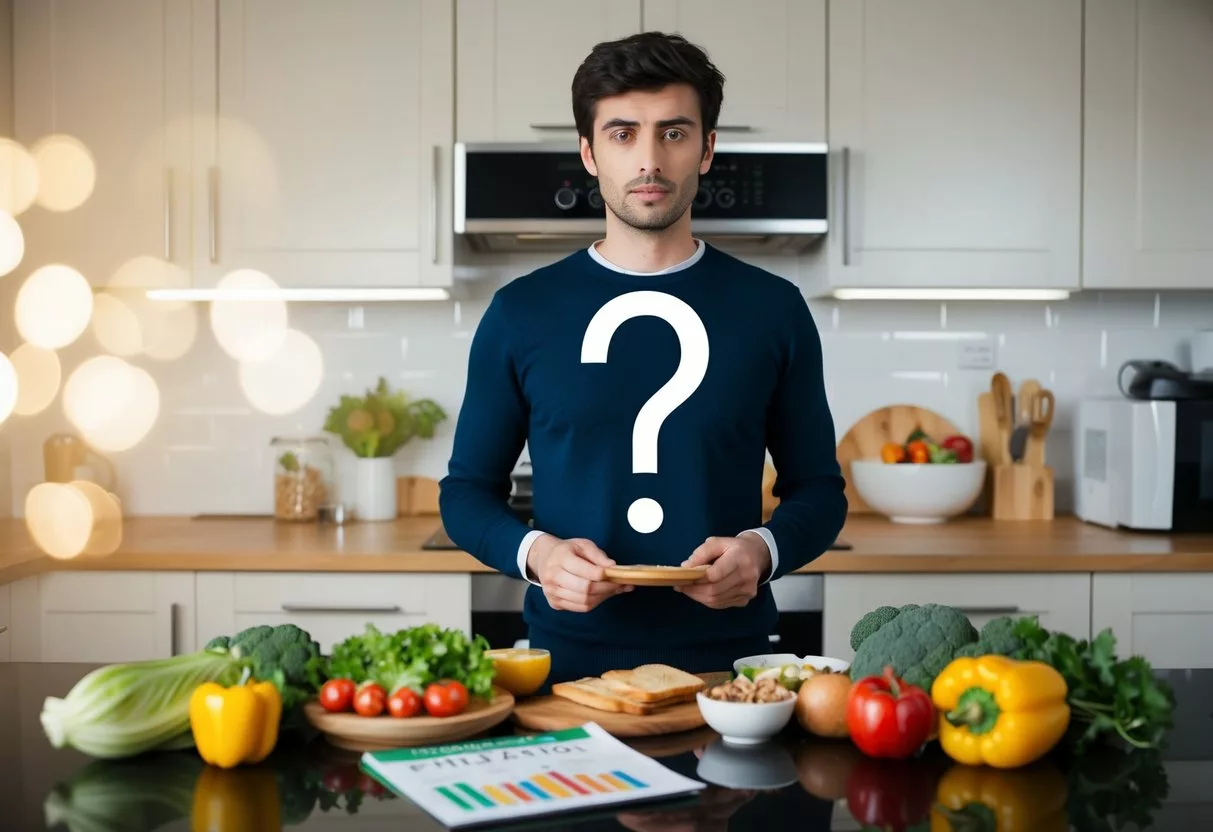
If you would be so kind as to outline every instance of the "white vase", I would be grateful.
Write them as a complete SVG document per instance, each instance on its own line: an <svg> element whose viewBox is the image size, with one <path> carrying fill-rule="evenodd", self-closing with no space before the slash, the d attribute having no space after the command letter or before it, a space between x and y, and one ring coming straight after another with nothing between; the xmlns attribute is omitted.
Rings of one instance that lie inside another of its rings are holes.
<svg viewBox="0 0 1213 832"><path fill-rule="evenodd" d="M380 458L356 458L354 505L355 519L367 521L394 520L397 515L397 483L393 457L382 457Z"/></svg>

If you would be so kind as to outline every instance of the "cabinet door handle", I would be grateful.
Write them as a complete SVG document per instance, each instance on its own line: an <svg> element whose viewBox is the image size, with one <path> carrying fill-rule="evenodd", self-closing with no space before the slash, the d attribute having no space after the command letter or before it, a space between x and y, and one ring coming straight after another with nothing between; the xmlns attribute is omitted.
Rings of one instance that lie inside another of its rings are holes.
<svg viewBox="0 0 1213 832"><path fill-rule="evenodd" d="M1020 607L1016 605L1009 606L973 606L969 607L963 606L956 608L961 612L967 615L1008 615L1020 613Z"/></svg>
<svg viewBox="0 0 1213 832"><path fill-rule="evenodd" d="M431 173L430 212L430 237L431 261L435 266L438 262L438 193L440 185L440 167L441 151L439 146L435 145L432 149Z"/></svg>
<svg viewBox="0 0 1213 832"><path fill-rule="evenodd" d="M850 265L850 224L849 220L850 188L850 147L842 147L841 152L841 177L839 218L842 224L842 263L844 267Z"/></svg>
<svg viewBox="0 0 1213 832"><path fill-rule="evenodd" d="M219 186L218 171L217 167L209 167L208 172L208 209L209 231L209 255L211 263L218 263L217 225L218 219L218 190Z"/></svg>
<svg viewBox="0 0 1213 832"><path fill-rule="evenodd" d="M173 258L172 234L173 230L173 203L175 170L171 167L167 167L165 177L164 212L164 257L166 261L172 262Z"/></svg>
<svg viewBox="0 0 1213 832"><path fill-rule="evenodd" d="M576 124L548 123L531 123L529 128L536 130L563 131L572 130L576 130Z"/></svg>
<svg viewBox="0 0 1213 832"><path fill-rule="evenodd" d="M755 128L749 125L742 124L736 125L720 125L718 124L716 128L717 132L754 132Z"/></svg>
<svg viewBox="0 0 1213 832"><path fill-rule="evenodd" d="M402 611L399 605L385 605L381 606L371 605L340 606L303 604L297 603L284 603L280 606L284 612L333 613L397 613Z"/></svg>
<svg viewBox="0 0 1213 832"><path fill-rule="evenodd" d="M171 603L169 606L169 622L170 626L169 643L169 651L171 657L177 655L177 619L178 603Z"/></svg>

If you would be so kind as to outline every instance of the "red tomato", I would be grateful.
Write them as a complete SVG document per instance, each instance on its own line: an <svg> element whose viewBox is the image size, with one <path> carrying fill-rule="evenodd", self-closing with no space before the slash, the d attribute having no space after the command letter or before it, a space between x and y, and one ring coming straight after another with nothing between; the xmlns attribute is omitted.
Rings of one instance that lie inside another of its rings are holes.
<svg viewBox="0 0 1213 832"><path fill-rule="evenodd" d="M432 716L439 717L445 717L457 715L465 709L468 703L468 693L466 687L457 681L449 680L443 680L431 684L425 689L424 702L427 713Z"/></svg>
<svg viewBox="0 0 1213 832"><path fill-rule="evenodd" d="M961 435L954 435L946 438L941 442L941 447L947 448L951 450L956 454L958 462L965 463L972 462L974 450L972 441L967 436Z"/></svg>
<svg viewBox="0 0 1213 832"><path fill-rule="evenodd" d="M916 464L924 464L930 462L930 451L927 443L921 440L917 440L910 442L907 446L907 457L910 462Z"/></svg>
<svg viewBox="0 0 1213 832"><path fill-rule="evenodd" d="M870 676L855 682L848 696L846 719L852 740L868 757L905 758L916 752L927 740L935 726L936 710L933 702L923 689L906 683L895 677L891 667L887 667L882 676Z"/></svg>
<svg viewBox="0 0 1213 832"><path fill-rule="evenodd" d="M373 717L380 715L385 708L386 693L383 687L376 683L368 682L358 687L354 700L354 711L360 715Z"/></svg>
<svg viewBox="0 0 1213 832"><path fill-rule="evenodd" d="M414 691L407 687L402 687L391 694L387 700L387 709L392 717L401 718L413 717L420 713L422 706L421 697Z"/></svg>
<svg viewBox="0 0 1213 832"><path fill-rule="evenodd" d="M349 679L338 679L334 678L325 682L319 693L319 701L326 710L332 712L343 712L351 709L356 689L355 683Z"/></svg>

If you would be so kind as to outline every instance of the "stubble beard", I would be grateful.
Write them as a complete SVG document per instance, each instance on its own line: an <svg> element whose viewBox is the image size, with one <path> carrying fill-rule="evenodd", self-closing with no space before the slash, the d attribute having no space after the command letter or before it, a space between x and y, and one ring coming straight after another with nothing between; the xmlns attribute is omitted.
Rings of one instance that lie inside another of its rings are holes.
<svg viewBox="0 0 1213 832"><path fill-rule="evenodd" d="M676 187L671 181L654 177L647 177L629 182L623 189L616 191L608 198L604 190L604 200L608 208L621 222L634 229L646 232L663 232L680 220L688 210L698 189L697 175L693 173ZM671 203L663 213L657 214L636 204L640 197L630 193L631 189L646 184L657 184L668 189L672 199Z"/></svg>

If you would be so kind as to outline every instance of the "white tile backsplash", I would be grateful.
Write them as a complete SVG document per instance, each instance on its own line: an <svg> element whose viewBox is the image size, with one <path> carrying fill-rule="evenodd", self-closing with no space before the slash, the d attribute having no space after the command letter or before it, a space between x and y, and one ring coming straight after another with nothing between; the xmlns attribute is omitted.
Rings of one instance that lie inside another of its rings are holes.
<svg viewBox="0 0 1213 832"><path fill-rule="evenodd" d="M445 474L456 417L463 394L471 336L492 293L503 282L547 261L540 255L500 255L460 269L461 300L435 303L364 305L295 304L289 309L290 325L310 335L320 347L325 361L323 380L315 397L297 413L277 418L255 412L241 393L235 363L217 346L201 307L197 340L185 356L173 362L137 359L155 378L160 390L160 416L149 437L130 451L111 455L118 469L118 493L130 514L269 513L272 505L270 439L279 435L318 434L328 408L344 393L359 392L383 375L413 396L435 399L451 416L432 441L415 440L398 454L397 471L439 478ZM988 338L995 350L994 363L1017 383L1030 376L1054 389L1058 406L1048 455L1058 474L1058 510L1069 509L1071 427L1075 403L1081 396L1114 394L1116 369L1129 358L1161 358L1189 367L1188 338L1213 322L1213 291L1205 292L1094 292L1051 303L809 301L822 337L826 383L838 437L869 410L893 403L909 403L937 410L967 432L977 432L976 396L987 387L992 370L960 368L960 344L963 339ZM0 514L10 506L19 516L26 491L42 479L41 443L49 433L69 429L59 397L46 412L34 417L12 417L0 430ZM8 352L18 344L11 327L14 281L0 283L0 348ZM61 353L65 374L99 350L91 331ZM795 262L763 257L754 262L795 280L799 272ZM336 452L342 479L349 475L353 457L342 448Z"/></svg>

